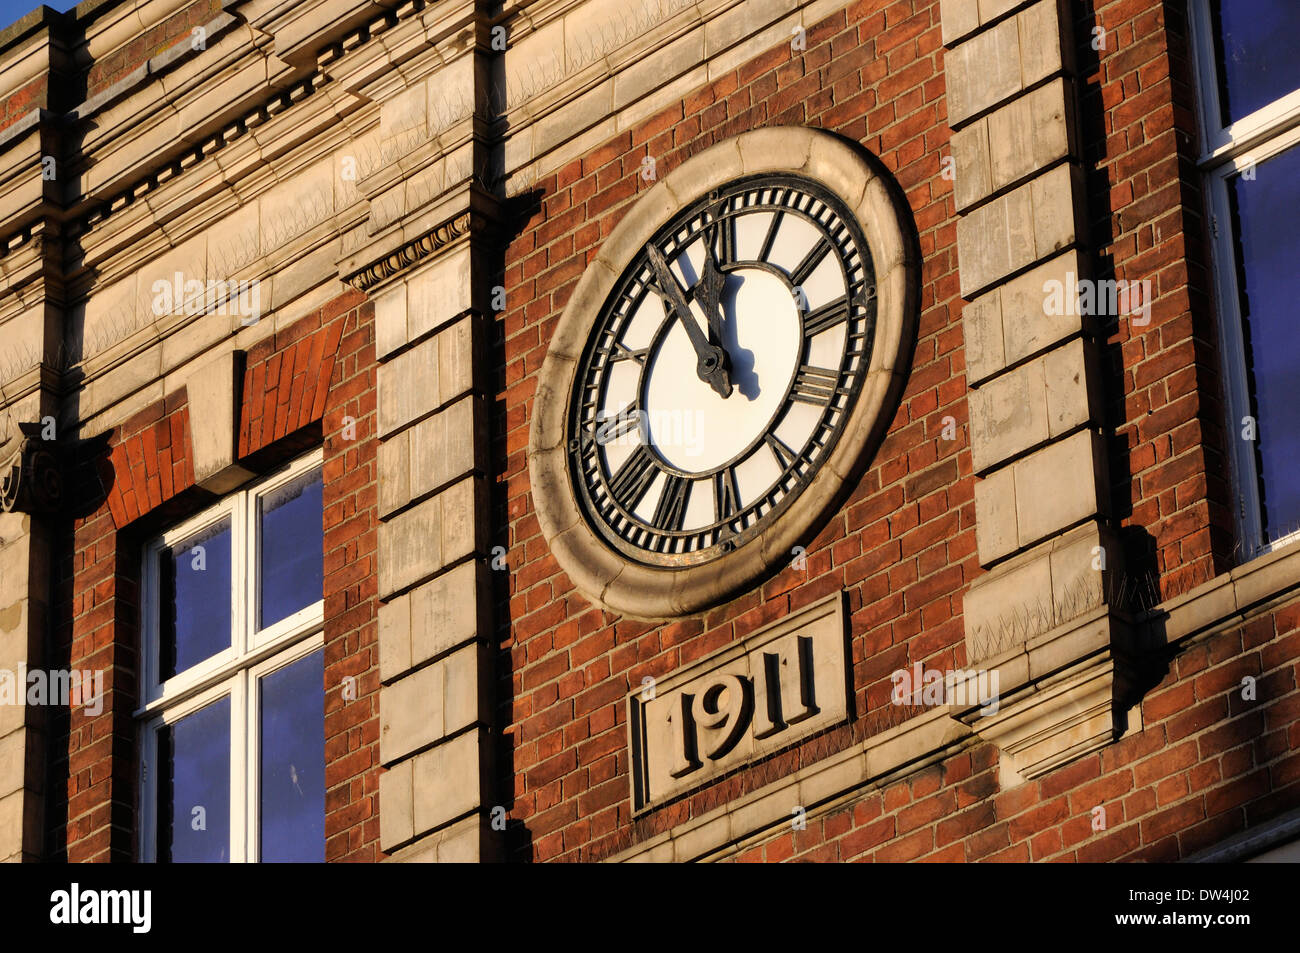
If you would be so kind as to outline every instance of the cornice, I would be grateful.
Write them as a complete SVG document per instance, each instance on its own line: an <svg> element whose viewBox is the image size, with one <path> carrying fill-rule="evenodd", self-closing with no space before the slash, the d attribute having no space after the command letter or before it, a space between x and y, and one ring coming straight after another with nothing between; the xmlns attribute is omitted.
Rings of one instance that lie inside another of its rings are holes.
<svg viewBox="0 0 1300 953"><path fill-rule="evenodd" d="M331 83L328 66L391 28L402 19L419 16L428 6L427 0L410 0L397 9L383 12L317 52L315 64L306 75L292 81L289 86L249 106L236 119L186 145L185 150L144 167L126 185L96 190L77 199L78 206L92 206L84 212L74 213L65 230L70 238L88 233L119 212L157 191L160 187L198 167L248 135L249 131L266 123ZM181 43L179 54L176 47L158 56L112 87L80 106L71 115L74 122L87 122L111 103L143 94L173 65L182 61L185 48ZM220 89L224 77L217 69L228 69L229 62L213 63L191 87L198 98ZM0 257L27 241L25 235L0 236ZM24 127L44 121L57 122L62 118L48 114L30 121L24 120ZM224 12L212 22L228 29L234 21Z"/></svg>

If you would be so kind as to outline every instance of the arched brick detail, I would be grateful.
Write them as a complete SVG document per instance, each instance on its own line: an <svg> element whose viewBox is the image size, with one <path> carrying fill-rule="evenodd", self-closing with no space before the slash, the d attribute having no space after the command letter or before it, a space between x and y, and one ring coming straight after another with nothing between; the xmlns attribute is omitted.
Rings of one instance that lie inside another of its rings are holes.
<svg viewBox="0 0 1300 953"><path fill-rule="evenodd" d="M121 429L129 435L113 447L109 457L115 478L106 500L116 528L120 529L194 484L193 457L190 442L189 414L182 392L145 411ZM174 401L180 405L172 409Z"/></svg>
<svg viewBox="0 0 1300 953"><path fill-rule="evenodd" d="M271 353L268 345L264 358L257 348L250 352L244 374L237 455L242 458L323 417L337 353L344 323L336 321L299 338L290 345Z"/></svg>

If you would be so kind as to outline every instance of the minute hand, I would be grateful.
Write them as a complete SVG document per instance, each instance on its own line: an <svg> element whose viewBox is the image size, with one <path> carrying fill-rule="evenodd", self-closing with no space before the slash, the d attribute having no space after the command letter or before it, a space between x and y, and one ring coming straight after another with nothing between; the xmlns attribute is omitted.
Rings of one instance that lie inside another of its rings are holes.
<svg viewBox="0 0 1300 953"><path fill-rule="evenodd" d="M652 244L647 246L647 253L656 274L657 290L663 295L672 311L682 324L697 355L697 374L700 380L708 384L724 399L730 396L732 386L725 365L725 353L720 347L710 344L690 311L683 294L658 248Z"/></svg>

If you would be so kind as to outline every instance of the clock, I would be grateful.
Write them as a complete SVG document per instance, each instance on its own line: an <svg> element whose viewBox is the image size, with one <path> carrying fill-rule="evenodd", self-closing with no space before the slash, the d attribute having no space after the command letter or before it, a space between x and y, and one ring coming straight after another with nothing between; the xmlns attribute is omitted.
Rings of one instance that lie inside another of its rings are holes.
<svg viewBox="0 0 1300 953"><path fill-rule="evenodd" d="M868 460L867 447L884 434L883 409L895 403L903 380L903 346L915 306L916 248L904 238L905 208L873 162L842 141L811 129L756 130L705 151L667 176L632 207L588 266L558 324L540 374L530 437L529 466L540 525L559 562L581 591L604 608L644 618L668 618L708 608L787 565L816 534Z"/></svg>

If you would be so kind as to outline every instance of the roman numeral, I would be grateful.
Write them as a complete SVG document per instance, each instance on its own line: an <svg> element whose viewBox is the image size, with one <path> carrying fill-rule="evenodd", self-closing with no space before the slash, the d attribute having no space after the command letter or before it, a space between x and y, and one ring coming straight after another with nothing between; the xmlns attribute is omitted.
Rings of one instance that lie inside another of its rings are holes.
<svg viewBox="0 0 1300 953"><path fill-rule="evenodd" d="M686 503L691 481L685 477L668 473L665 486L656 508L652 522L656 529L666 532L676 532L681 529L686 511Z"/></svg>
<svg viewBox="0 0 1300 953"><path fill-rule="evenodd" d="M635 450L609 482L610 493L624 509L629 510L636 506L660 471L656 457L647 445L642 444Z"/></svg>
<svg viewBox="0 0 1300 953"><path fill-rule="evenodd" d="M649 349L648 347L633 350L629 348L621 342L615 342L609 359L612 362L616 362L630 359L643 366L644 366Z"/></svg>
<svg viewBox="0 0 1300 953"><path fill-rule="evenodd" d="M830 243L823 238L813 247L790 275L791 284L796 287L802 287L831 249Z"/></svg>
<svg viewBox="0 0 1300 953"><path fill-rule="evenodd" d="M643 419L643 413L635 402L616 414L601 418L596 431L596 439L603 445L609 443L638 428Z"/></svg>
<svg viewBox="0 0 1300 953"><path fill-rule="evenodd" d="M847 393L845 389L838 387L839 375L834 371L803 364L797 372L791 394L792 400L818 405L828 404L837 393Z"/></svg>
<svg viewBox="0 0 1300 953"><path fill-rule="evenodd" d="M838 300L822 306L808 313L804 318L804 331L805 337L810 338L848 319L849 303L847 297L843 297Z"/></svg>
<svg viewBox="0 0 1300 953"><path fill-rule="evenodd" d="M713 250L720 265L725 265L735 261L735 232L733 219L722 215L728 203L724 200L713 206L708 213L709 220L705 228L705 240Z"/></svg>
<svg viewBox="0 0 1300 953"><path fill-rule="evenodd" d="M775 455L782 470L789 469L796 459L796 453L771 431L764 435L765 442Z"/></svg>
<svg viewBox="0 0 1300 953"><path fill-rule="evenodd" d="M734 468L729 468L714 474L714 482L716 513L717 521L723 521L731 519L740 509L740 503L739 492Z"/></svg>
<svg viewBox="0 0 1300 953"><path fill-rule="evenodd" d="M767 261L774 245L784 214L784 212L778 210L773 213L771 222L769 228L758 256L758 260Z"/></svg>

